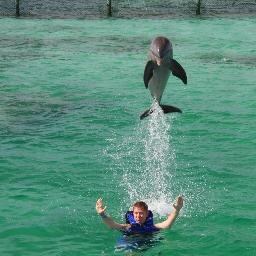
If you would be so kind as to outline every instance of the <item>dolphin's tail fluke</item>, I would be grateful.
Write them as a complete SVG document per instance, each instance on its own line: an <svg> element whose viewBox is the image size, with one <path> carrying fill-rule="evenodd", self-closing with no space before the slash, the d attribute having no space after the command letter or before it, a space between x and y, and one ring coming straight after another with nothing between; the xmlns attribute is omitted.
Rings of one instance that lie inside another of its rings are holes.
<svg viewBox="0 0 256 256"><path fill-rule="evenodd" d="M177 107L172 106L168 105L160 105L160 106L165 114L167 113L176 112L182 113L182 110Z"/></svg>
<svg viewBox="0 0 256 256"><path fill-rule="evenodd" d="M146 110L143 114L140 115L140 120L141 120L153 113L153 110L151 109Z"/></svg>
<svg viewBox="0 0 256 256"><path fill-rule="evenodd" d="M169 113L175 112L182 113L182 110L176 107L168 105L160 105L160 106L162 109L164 113L164 114ZM140 118L141 120L148 116L154 112L154 109L151 109L151 108L147 110L142 114L141 114Z"/></svg>

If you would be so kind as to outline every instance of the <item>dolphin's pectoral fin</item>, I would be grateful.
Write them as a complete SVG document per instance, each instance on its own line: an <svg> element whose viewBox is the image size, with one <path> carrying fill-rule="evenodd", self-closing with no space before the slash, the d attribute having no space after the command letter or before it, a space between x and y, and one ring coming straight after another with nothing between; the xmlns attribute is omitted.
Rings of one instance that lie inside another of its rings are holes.
<svg viewBox="0 0 256 256"><path fill-rule="evenodd" d="M176 107L168 105L160 105L160 106L165 114L168 113L177 112L182 113L182 110Z"/></svg>
<svg viewBox="0 0 256 256"><path fill-rule="evenodd" d="M171 58L170 70L171 70L173 75L179 78L183 81L184 84L187 84L187 76L185 70L183 68L176 60L172 59Z"/></svg>
<svg viewBox="0 0 256 256"><path fill-rule="evenodd" d="M146 88L148 88L148 84L153 75L153 71L155 67L155 63L151 60L149 61L148 61L145 67L144 72L144 83Z"/></svg>

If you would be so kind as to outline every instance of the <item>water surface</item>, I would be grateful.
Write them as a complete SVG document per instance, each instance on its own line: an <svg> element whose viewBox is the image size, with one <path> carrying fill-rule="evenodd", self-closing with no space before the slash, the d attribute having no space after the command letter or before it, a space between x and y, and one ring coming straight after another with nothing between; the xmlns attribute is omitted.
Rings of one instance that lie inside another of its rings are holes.
<svg viewBox="0 0 256 256"><path fill-rule="evenodd" d="M177 194L184 194L185 205L179 218L171 230L161 233L161 242L135 254L147 255L255 255L255 249L255 121L255 82L256 78L255 19L239 17L202 19L192 18L168 20L131 19L81 20L0 19L1 32L0 39L0 144L0 190L0 249L1 255L114 255L116 242L121 237L118 232L108 230L95 213L96 197L103 196L108 207L108 213L120 223L133 200L146 199L157 221L163 220ZM157 35L165 35L173 41L174 57L184 66L188 76L188 86L184 87L176 77L170 77L162 102L176 106L183 110L183 114L162 115L139 121L139 115L151 105L151 99L142 79L150 40Z"/></svg>

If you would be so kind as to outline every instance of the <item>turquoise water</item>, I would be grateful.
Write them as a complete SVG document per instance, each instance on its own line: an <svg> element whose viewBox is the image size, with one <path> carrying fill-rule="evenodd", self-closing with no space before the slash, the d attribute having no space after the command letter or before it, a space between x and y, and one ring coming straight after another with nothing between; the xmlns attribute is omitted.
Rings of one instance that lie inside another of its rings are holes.
<svg viewBox="0 0 256 256"><path fill-rule="evenodd" d="M115 251L117 241L121 236L120 232L107 230L95 212L95 202L98 196L104 197L108 213L116 220L122 222L124 213L136 199L146 200L153 211L156 221L162 220L171 209L170 205L178 194L184 195L185 204L179 218L171 229L158 235L157 242L149 245L146 249L136 248L130 255L256 255L255 240L256 226L255 209L255 156L256 80L255 19L249 17L229 18L202 19L192 18L168 20L113 19L103 20L72 20L0 19L1 32L0 37L0 132L1 136L0 153L0 255L127 255L126 251ZM150 40L157 35L165 35L173 41L174 56L187 71L188 83L186 87L175 77L170 77L163 99L163 103L177 106L183 110L183 114L155 115L140 122L139 115L151 105L151 99L143 84L142 78Z"/></svg>

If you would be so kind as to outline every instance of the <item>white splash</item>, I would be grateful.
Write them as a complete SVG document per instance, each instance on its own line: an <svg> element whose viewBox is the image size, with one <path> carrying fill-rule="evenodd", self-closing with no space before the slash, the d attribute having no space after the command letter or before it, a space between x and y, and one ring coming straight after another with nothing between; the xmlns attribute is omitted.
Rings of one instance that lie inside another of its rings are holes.
<svg viewBox="0 0 256 256"><path fill-rule="evenodd" d="M118 193L114 196L119 202L121 216L135 201L145 201L153 212L160 217L169 213L172 208L172 204L178 195L183 195L186 207L182 210L182 215L189 216L194 216L201 208L203 212L207 211L207 201L205 198L205 187L203 183L195 181L195 172L188 164L180 162L179 169L176 163L176 155L174 146L172 144L172 139L171 132L173 117L172 115L165 115L159 105L155 102L151 107L153 109L153 113L143 120L138 123L134 130L126 134L122 142L113 136L107 153L113 160L109 174L112 178L113 185Z"/></svg>
<svg viewBox="0 0 256 256"><path fill-rule="evenodd" d="M170 203L173 199L170 186L171 182L172 172L176 167L175 160L175 150L171 147L170 124L157 102L154 102L151 108L153 109L153 113L138 125L132 145L133 149L133 161L123 169L122 186L123 188L129 196L130 200L130 205L136 201L145 201L149 206L151 210L152 210L161 216L170 212Z"/></svg>

